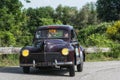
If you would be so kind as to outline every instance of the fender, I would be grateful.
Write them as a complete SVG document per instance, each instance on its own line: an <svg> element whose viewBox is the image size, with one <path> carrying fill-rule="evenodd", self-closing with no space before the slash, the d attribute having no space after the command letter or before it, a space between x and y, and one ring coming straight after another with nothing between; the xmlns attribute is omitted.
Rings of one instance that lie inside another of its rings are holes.
<svg viewBox="0 0 120 80"><path fill-rule="evenodd" d="M32 46L27 46L23 47L20 51L21 54L23 52L21 51L26 49L30 51L30 53L37 53L41 51L41 48L36 47Z"/></svg>

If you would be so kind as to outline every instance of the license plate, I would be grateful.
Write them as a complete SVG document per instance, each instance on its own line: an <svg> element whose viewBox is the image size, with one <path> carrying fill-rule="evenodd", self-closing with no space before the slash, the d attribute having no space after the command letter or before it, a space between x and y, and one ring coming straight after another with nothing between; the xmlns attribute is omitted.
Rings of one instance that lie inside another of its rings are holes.
<svg viewBox="0 0 120 80"><path fill-rule="evenodd" d="M37 64L40 66L52 66L54 64L50 62L42 62Z"/></svg>

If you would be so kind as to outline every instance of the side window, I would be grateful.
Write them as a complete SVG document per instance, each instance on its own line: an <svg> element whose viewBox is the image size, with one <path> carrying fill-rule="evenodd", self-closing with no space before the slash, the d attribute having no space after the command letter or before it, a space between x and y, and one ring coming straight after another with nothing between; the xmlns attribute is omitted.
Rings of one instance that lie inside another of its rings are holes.
<svg viewBox="0 0 120 80"><path fill-rule="evenodd" d="M77 39L77 38L76 34L74 30L71 30L71 39L74 41L78 40Z"/></svg>

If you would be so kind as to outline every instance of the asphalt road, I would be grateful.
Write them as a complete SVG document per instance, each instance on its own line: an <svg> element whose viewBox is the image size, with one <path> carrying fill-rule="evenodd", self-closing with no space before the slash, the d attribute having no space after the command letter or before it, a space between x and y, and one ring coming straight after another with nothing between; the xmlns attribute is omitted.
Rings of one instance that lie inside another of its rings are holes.
<svg viewBox="0 0 120 80"><path fill-rule="evenodd" d="M30 73L31 74L25 74L23 73L21 68L19 67L1 67L0 70L0 80L120 80L120 61L109 61L107 62L85 62L84 64L84 68L83 72L78 72L76 71L75 77L69 77L69 74L67 70L58 70L54 69L53 71L53 69L47 70L40 70L32 69Z"/></svg>

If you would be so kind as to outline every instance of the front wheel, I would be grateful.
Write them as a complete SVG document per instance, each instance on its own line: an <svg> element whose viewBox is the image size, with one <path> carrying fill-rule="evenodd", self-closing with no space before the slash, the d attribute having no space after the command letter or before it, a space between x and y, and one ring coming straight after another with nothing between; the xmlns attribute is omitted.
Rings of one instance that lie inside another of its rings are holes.
<svg viewBox="0 0 120 80"><path fill-rule="evenodd" d="M83 70L83 60L84 56L83 58L83 52L81 50L80 55L80 64L77 65L77 70L78 72L82 72Z"/></svg>
<svg viewBox="0 0 120 80"><path fill-rule="evenodd" d="M30 71L30 67L23 67L23 72L25 73L29 73Z"/></svg>
<svg viewBox="0 0 120 80"><path fill-rule="evenodd" d="M77 70L78 72L82 72L83 70L83 63L77 65Z"/></svg>
<svg viewBox="0 0 120 80"><path fill-rule="evenodd" d="M69 75L72 76L70 77L75 76L75 69L74 65L70 65L72 66L69 66Z"/></svg>

